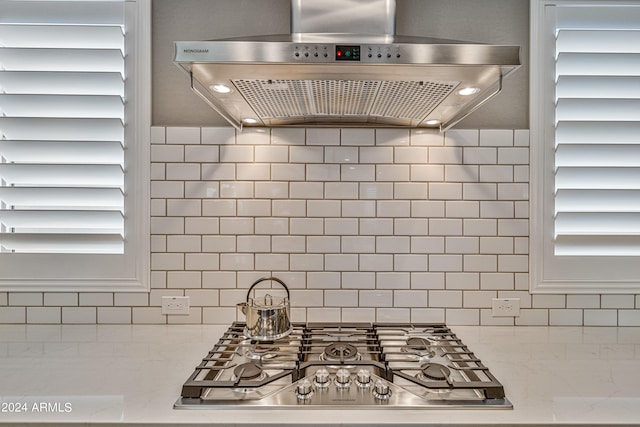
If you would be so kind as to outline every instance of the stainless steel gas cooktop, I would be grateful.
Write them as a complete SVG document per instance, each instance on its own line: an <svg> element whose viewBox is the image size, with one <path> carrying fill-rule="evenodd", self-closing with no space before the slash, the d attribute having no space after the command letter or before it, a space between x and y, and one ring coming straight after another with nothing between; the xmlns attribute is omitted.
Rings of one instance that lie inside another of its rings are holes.
<svg viewBox="0 0 640 427"><path fill-rule="evenodd" d="M294 324L290 335L274 341L253 341L243 335L244 323L234 322L183 384L181 396L173 406L178 409L297 408L314 409L425 408L512 409L512 405L505 395L503 386L488 369L445 324L342 324L324 323Z"/></svg>

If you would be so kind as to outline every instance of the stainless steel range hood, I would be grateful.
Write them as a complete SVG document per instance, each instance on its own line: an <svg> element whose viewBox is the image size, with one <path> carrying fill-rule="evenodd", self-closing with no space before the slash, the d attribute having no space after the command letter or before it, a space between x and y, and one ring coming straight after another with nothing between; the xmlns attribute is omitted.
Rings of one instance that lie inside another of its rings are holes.
<svg viewBox="0 0 640 427"><path fill-rule="evenodd" d="M207 41L175 41L175 63L189 74L192 89L236 128L247 126L375 126L430 127L445 130L457 123L501 90L503 78L519 67L519 46L490 45L447 40L395 35L395 0L292 0L292 34L248 37Z"/></svg>

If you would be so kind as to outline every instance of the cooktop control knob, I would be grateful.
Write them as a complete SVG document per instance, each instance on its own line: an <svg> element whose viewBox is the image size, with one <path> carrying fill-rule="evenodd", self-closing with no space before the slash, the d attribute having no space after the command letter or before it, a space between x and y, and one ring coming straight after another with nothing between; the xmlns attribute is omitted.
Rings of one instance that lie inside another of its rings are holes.
<svg viewBox="0 0 640 427"><path fill-rule="evenodd" d="M305 379L299 382L296 388L296 394L297 398L303 400L310 399L313 394L313 388L311 382Z"/></svg>
<svg viewBox="0 0 640 427"><path fill-rule="evenodd" d="M356 382L359 387L364 388L369 387L371 384L371 376L370 372L366 369L359 369L356 375Z"/></svg>
<svg viewBox="0 0 640 427"><path fill-rule="evenodd" d="M351 379L350 374L348 370L343 368L341 368L336 371L336 376L335 380L336 384L339 388L345 388L349 387Z"/></svg>
<svg viewBox="0 0 640 427"><path fill-rule="evenodd" d="M390 398L391 394L391 390L388 383L383 380L377 380L374 385L373 390L373 395L378 399L382 400L386 400Z"/></svg>
<svg viewBox="0 0 640 427"><path fill-rule="evenodd" d="M326 387L330 384L329 371L325 368L321 367L316 371L314 379L316 386L321 387Z"/></svg>

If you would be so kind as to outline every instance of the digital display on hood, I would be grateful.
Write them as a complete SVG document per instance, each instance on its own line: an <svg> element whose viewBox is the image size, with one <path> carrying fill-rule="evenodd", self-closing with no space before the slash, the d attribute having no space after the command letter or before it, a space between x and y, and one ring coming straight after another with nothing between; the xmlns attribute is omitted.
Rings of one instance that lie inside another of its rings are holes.
<svg viewBox="0 0 640 427"><path fill-rule="evenodd" d="M335 57L336 61L360 61L360 45L352 45L348 46L342 45L336 45L336 53Z"/></svg>

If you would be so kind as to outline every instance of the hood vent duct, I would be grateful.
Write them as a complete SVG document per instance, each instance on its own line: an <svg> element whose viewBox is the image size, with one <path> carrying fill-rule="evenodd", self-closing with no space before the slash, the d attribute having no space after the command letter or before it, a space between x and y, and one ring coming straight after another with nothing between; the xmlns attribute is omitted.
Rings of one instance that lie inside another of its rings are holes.
<svg viewBox="0 0 640 427"><path fill-rule="evenodd" d="M175 63L190 75L192 89L236 128L240 129L244 126L359 126L377 126L428 127L446 130L461 120L501 90L503 78L519 67L519 47L490 45L428 38L395 36L395 0L292 0L292 34L248 37L208 41L180 41L175 43Z"/></svg>

